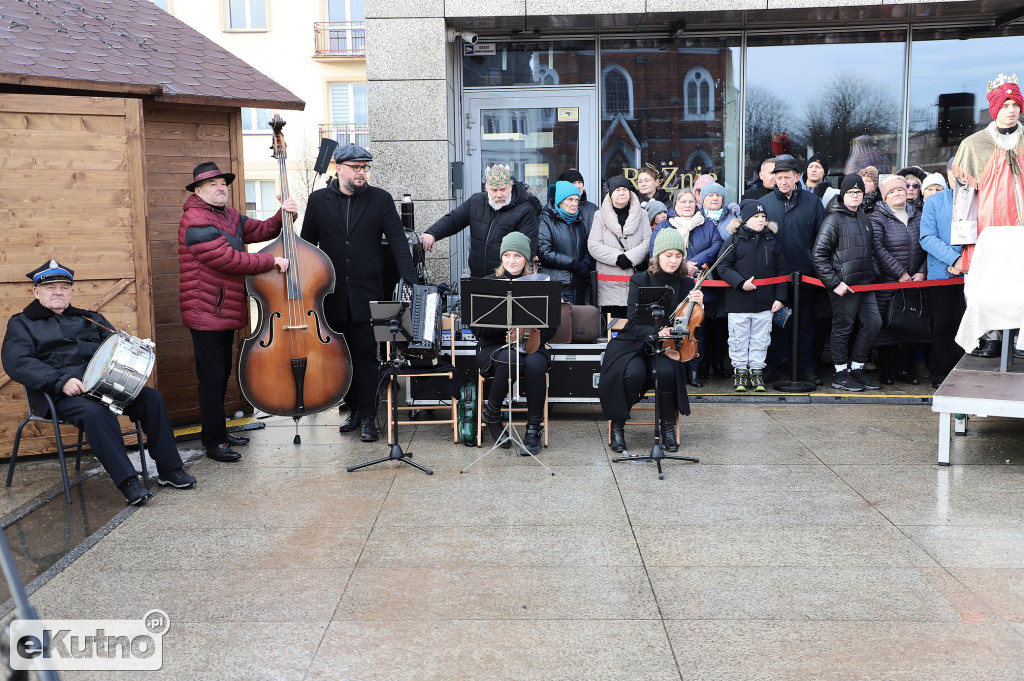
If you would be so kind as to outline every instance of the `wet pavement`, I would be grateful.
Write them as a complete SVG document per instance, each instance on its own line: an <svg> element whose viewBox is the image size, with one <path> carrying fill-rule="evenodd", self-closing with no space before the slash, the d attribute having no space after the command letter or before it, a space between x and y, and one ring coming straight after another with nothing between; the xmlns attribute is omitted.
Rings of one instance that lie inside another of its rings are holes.
<svg viewBox="0 0 1024 681"><path fill-rule="evenodd" d="M968 435L953 440L951 468L936 466L937 417L925 404L698 404L682 424L683 454L701 457L700 464L666 462L663 482L650 463L611 464L597 405L558 405L552 410L551 446L540 455L556 474L503 449L459 474L482 450L452 444L450 427L402 428L401 441L434 476L391 462L348 474L344 468L388 454L386 445L339 434L337 412L303 420L297 447L291 419L269 418L235 465L199 459L189 469L200 481L196 490L159 490L147 506L125 515L94 545L30 596L41 617L134 619L157 607L170 615L162 671L149 673L63 672L64 679L180 679L537 680L905 679L1024 680L1024 420L972 418ZM67 511L51 504L46 521L7 530L38 559L62 551L63 533L50 531L55 546L41 546L29 538L47 527L67 527ZM30 493L36 475L50 487L60 476L44 462L19 462L17 474ZM71 516L89 507L91 495L118 494L109 483L83 486ZM650 447L649 428L629 427L626 437L634 455Z"/></svg>

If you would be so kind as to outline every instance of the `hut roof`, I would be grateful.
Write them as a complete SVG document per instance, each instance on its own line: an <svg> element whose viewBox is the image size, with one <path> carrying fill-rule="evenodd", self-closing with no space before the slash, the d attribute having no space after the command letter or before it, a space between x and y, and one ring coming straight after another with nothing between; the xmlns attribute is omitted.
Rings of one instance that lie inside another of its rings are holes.
<svg viewBox="0 0 1024 681"><path fill-rule="evenodd" d="M303 109L304 102L285 88L148 0L0 0L0 83L149 96L162 101L262 108Z"/></svg>

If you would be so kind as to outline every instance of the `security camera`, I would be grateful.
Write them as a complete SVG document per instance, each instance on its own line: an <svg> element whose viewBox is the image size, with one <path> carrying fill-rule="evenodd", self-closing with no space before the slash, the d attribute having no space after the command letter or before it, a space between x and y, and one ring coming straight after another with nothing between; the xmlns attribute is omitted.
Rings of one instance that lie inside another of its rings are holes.
<svg viewBox="0 0 1024 681"><path fill-rule="evenodd" d="M479 39L479 35L471 32L458 32L452 28L448 28L446 32L448 42L455 42L456 38L460 38L465 42L471 44L476 44Z"/></svg>

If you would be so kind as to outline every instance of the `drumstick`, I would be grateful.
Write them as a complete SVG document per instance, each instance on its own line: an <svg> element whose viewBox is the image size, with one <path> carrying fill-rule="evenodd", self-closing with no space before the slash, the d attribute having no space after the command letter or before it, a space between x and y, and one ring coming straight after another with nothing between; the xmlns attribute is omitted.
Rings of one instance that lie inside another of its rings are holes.
<svg viewBox="0 0 1024 681"><path fill-rule="evenodd" d="M83 315L83 318L90 322L103 328L113 333L118 333L115 329L109 327L87 316Z"/></svg>

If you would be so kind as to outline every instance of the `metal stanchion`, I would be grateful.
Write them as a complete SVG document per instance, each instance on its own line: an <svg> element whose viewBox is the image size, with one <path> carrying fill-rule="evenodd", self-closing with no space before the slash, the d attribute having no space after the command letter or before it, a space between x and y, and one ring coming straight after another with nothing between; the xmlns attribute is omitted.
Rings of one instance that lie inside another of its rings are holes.
<svg viewBox="0 0 1024 681"><path fill-rule="evenodd" d="M798 271L791 274L791 283L793 291L793 312L790 319L792 326L791 330L792 336L790 352L791 381L778 381L773 384L774 389L781 392L812 392L816 387L816 383L798 380L799 336L800 312L800 288L801 276Z"/></svg>

